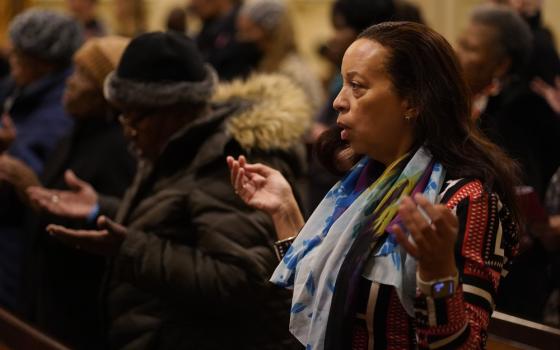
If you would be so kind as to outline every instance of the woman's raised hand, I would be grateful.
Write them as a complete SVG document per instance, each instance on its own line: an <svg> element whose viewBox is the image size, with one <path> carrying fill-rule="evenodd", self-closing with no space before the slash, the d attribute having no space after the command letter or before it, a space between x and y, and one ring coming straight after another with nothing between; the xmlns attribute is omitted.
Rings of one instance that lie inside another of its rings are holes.
<svg viewBox="0 0 560 350"><path fill-rule="evenodd" d="M300 210L289 183L280 172L272 168L262 164L248 164L244 156L240 156L236 161L233 157L227 157L227 162L230 169L230 180L235 192L247 205L267 213L272 217L275 227L278 239L281 240L296 235L304 224L303 216Z"/></svg>
<svg viewBox="0 0 560 350"><path fill-rule="evenodd" d="M280 172L268 166L259 163L251 164L247 163L244 156L240 156L237 161L232 157L227 157L227 162L230 169L231 183L236 193L244 202L250 206L273 215L282 209L283 204L289 201L294 196L290 185Z"/></svg>
<svg viewBox="0 0 560 350"><path fill-rule="evenodd" d="M410 197L403 198L399 209L404 225L409 232L414 241L410 241L402 228L396 224L392 227L396 235L397 242L404 247L407 252L418 260L418 266L420 277L425 281L454 276L457 272L454 253L454 249L459 226L457 217L445 205L433 205L422 195L416 194L413 201Z"/></svg>

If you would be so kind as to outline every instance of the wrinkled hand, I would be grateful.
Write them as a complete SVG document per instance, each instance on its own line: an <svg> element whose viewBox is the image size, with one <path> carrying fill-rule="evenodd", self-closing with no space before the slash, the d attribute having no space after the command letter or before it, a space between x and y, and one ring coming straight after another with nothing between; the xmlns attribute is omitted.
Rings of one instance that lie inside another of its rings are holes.
<svg viewBox="0 0 560 350"><path fill-rule="evenodd" d="M1 119L0 136L0 153L4 152L10 147L12 143L15 139L17 134L15 126L11 118L8 114L4 114Z"/></svg>
<svg viewBox="0 0 560 350"><path fill-rule="evenodd" d="M454 249L458 231L458 219L445 205L434 205L421 195L416 193L415 198L416 204L410 197L403 198L399 209L404 225L411 235L414 241L410 241L402 228L397 225L392 227L396 235L397 242L411 255L417 259L420 277L426 281L447 277L456 275L457 271L454 254ZM424 210L431 222L427 220L417 207L416 203Z"/></svg>
<svg viewBox="0 0 560 350"><path fill-rule="evenodd" d="M80 230L70 229L62 226L50 224L47 228L47 232L69 246L92 253L107 256L113 256L117 255L122 244L127 234L127 229L123 226L118 224L104 216L100 216L97 222L99 230Z"/></svg>
<svg viewBox="0 0 560 350"><path fill-rule="evenodd" d="M33 170L21 161L7 154L2 154L0 157L0 180L11 184L22 196L26 197L25 191L28 187L40 185L39 179Z"/></svg>
<svg viewBox="0 0 560 350"><path fill-rule="evenodd" d="M544 98L548 103L553 110L558 114L560 114L560 75L555 78L555 87L548 84L540 78L535 78L531 83L531 89L536 93Z"/></svg>
<svg viewBox="0 0 560 350"><path fill-rule="evenodd" d="M237 161L232 157L228 157L227 162L230 169L230 179L236 193L245 203L252 207L273 215L282 209L284 205L293 200L295 202L294 196L290 185L280 172L272 168L262 164L248 164L244 156L240 156Z"/></svg>
<svg viewBox="0 0 560 350"><path fill-rule="evenodd" d="M65 179L66 183L70 189L69 191L48 189L40 187L31 187L27 189L27 193L32 203L40 208L53 215L68 218L86 220L98 201L98 195L90 184L79 179L70 169L65 172Z"/></svg>

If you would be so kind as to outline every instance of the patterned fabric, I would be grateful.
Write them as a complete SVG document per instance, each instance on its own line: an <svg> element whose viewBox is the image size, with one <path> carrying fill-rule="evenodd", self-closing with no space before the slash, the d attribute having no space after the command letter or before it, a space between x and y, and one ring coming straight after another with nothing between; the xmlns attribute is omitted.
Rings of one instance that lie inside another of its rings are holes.
<svg viewBox="0 0 560 350"><path fill-rule="evenodd" d="M415 299L415 316L409 316L402 306L394 287L362 279L359 286L358 309L353 324L351 350L380 349L431 349L435 348L456 349L484 349L487 336L486 331L492 311L500 277L505 274L510 263L509 258L517 253L517 230L508 209L501 204L497 195L486 192L480 182L464 179L447 181L440 196L442 203L455 212L459 220L460 228L456 248L457 264L460 274L461 283L455 294L447 298L435 299L427 297L418 292Z"/></svg>
<svg viewBox="0 0 560 350"><path fill-rule="evenodd" d="M407 283L402 262L413 258L405 259L394 241L386 240L376 256L385 261L383 268L389 270L385 275L372 271L364 271L364 266L373 249L390 226L402 222L397 214L399 198L422 191L433 203L444 179L444 171L441 165L434 163L427 150L421 148L411 157L406 155L389 166L380 175L379 164L367 158L362 159L352 171L327 194L304 227L270 280L277 285L294 289L291 314L290 331L309 349L323 349L328 326L338 328L333 322L343 322L347 317L351 317L356 288L362 272L374 279L393 284L401 296L407 294L404 288L415 284L414 280ZM400 276L389 281L386 276ZM414 272L417 265L408 263ZM327 347L337 348L336 344Z"/></svg>

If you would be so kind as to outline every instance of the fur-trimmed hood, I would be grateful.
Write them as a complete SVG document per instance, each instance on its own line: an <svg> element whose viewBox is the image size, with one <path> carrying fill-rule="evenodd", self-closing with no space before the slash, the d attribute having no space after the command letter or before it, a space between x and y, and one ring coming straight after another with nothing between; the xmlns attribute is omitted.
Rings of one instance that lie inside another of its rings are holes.
<svg viewBox="0 0 560 350"><path fill-rule="evenodd" d="M213 98L213 102L242 101L244 106L233 116L228 119L227 124L228 131L237 142L245 149L260 149L264 150L279 149L286 149L299 142L311 124L312 118L312 109L303 90L288 78L282 75L274 74L257 74L250 77L245 81L237 80L232 82L219 84L217 91Z"/></svg>

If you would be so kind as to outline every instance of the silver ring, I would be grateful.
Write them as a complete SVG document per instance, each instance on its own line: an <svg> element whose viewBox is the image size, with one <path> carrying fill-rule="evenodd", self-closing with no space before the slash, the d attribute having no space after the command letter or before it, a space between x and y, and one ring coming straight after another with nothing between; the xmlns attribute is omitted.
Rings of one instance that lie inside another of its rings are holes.
<svg viewBox="0 0 560 350"><path fill-rule="evenodd" d="M58 195L55 195L51 196L51 202L55 203L55 204L59 202L59 197Z"/></svg>

